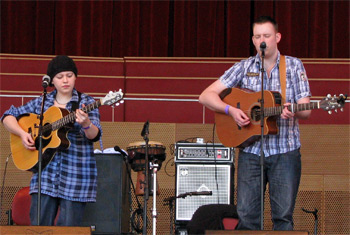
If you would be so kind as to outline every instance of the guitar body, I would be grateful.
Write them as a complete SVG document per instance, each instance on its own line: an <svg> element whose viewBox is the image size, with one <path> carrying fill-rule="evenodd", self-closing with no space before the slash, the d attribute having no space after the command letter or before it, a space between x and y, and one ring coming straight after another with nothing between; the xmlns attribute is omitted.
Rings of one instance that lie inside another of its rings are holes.
<svg viewBox="0 0 350 235"><path fill-rule="evenodd" d="M72 127L75 122L76 118L75 112L69 112L68 110L52 106L43 114L42 141L42 170L46 167L53 158L57 150L61 150L68 149L70 145L67 135L68 132ZM39 132L39 115L30 113L28 114L24 114L17 118L18 123L22 129L28 133L30 133L35 143L36 150L28 150L23 146L21 138L18 136L10 133L10 145L14 163L19 170L26 170L34 172L38 172L38 163L40 139L38 134ZM105 97L87 105L81 108L83 112L87 113L103 105L110 105L123 103L123 93L121 89L114 92L110 91Z"/></svg>
<svg viewBox="0 0 350 235"><path fill-rule="evenodd" d="M238 126L231 116L221 113L216 112L215 115L216 128L218 137L222 144L227 147L246 147L259 139L261 134L260 107L261 92L253 92L246 89L230 88L223 91L221 95L222 100L233 107L241 109L250 119L250 124L243 127ZM273 107L281 105L281 96L278 92L264 91L264 107ZM278 134L278 128L276 122L276 116L272 117L264 117L264 135L273 134Z"/></svg>
<svg viewBox="0 0 350 235"><path fill-rule="evenodd" d="M19 117L18 123L21 127L24 130L28 133L31 133L32 137L35 142L36 150L28 150L23 146L21 138L18 136L10 133L10 140L11 150L13 158L14 163L18 169L24 170L28 170L34 172L38 171L39 138L38 133L39 119L39 115L30 113L31 114L26 114ZM69 148L70 143L67 138L67 134L68 128L64 127L56 130L50 131L43 133L42 144L42 169L51 161L58 148L59 149L65 149ZM43 126L50 124L56 121L69 114L67 110L52 106L44 113Z"/></svg>

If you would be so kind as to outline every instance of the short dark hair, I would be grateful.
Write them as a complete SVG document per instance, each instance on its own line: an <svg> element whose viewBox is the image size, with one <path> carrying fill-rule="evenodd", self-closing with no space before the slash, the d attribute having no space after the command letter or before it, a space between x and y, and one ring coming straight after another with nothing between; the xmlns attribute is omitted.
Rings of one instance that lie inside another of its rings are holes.
<svg viewBox="0 0 350 235"><path fill-rule="evenodd" d="M273 25L277 33L278 31L278 25L276 21L272 17L268 16L261 16L259 17L253 22L252 29L254 28L255 24L261 24L269 22L269 23L273 24Z"/></svg>

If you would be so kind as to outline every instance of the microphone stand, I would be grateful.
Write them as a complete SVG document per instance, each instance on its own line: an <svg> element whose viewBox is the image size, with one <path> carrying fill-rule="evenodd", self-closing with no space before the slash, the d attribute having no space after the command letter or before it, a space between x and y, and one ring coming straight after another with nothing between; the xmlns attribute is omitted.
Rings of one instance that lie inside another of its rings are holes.
<svg viewBox="0 0 350 235"><path fill-rule="evenodd" d="M147 235L147 204L149 197L149 168L148 149L148 144L149 140L148 136L149 134L149 130L148 125L149 127L149 122L147 121L144 125L141 135L144 138L145 142L145 174L144 189L145 191L144 196L144 200L143 219L143 235Z"/></svg>
<svg viewBox="0 0 350 235"><path fill-rule="evenodd" d="M261 206L260 217L261 221L260 222L262 231L264 228L264 145L263 147L264 141L264 71L265 73L264 67L265 49L266 45L265 42L263 47L263 42L261 46L260 44L261 54L262 65L261 68L261 92L260 107L260 111L261 131L261 136L260 143L261 141L260 154L260 162L261 174L260 178L261 178L260 184L261 202Z"/></svg>
<svg viewBox="0 0 350 235"><path fill-rule="evenodd" d="M43 132L42 134L43 120L44 104L45 102L47 93L46 88L46 86L44 86L43 96L42 97L41 112L39 118L38 134L39 140L38 159L38 189L37 208L37 223L38 227L40 224L40 220L41 204L41 183L42 163L42 151L43 147L42 144Z"/></svg>
<svg viewBox="0 0 350 235"><path fill-rule="evenodd" d="M159 166L160 165L155 162L154 161L151 165L151 167L153 170L153 208L152 212L153 226L153 235L156 235L156 222L157 214L156 205L156 201L157 183L157 171Z"/></svg>
<svg viewBox="0 0 350 235"><path fill-rule="evenodd" d="M317 211L316 207L314 211L310 211L303 208L302 209L303 211L307 213L312 213L314 216L315 221L314 228L314 235L317 235L318 217L317 215L318 209Z"/></svg>
<svg viewBox="0 0 350 235"><path fill-rule="evenodd" d="M199 192L188 192L181 194L180 194L177 196L172 196L164 199L164 205L168 205L169 206L170 218L170 235L172 235L174 234L173 229L173 219L174 215L173 206L173 202L178 198L185 198L188 196L197 196L208 195L212 195L212 191L203 191Z"/></svg>

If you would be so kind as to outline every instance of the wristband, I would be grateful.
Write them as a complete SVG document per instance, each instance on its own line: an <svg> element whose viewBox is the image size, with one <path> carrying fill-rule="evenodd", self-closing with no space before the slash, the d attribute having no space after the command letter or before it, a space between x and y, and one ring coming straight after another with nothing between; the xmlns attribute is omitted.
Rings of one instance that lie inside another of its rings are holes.
<svg viewBox="0 0 350 235"><path fill-rule="evenodd" d="M90 122L89 126L85 127L82 127L82 129L86 130L90 128L92 126L92 122Z"/></svg>
<svg viewBox="0 0 350 235"><path fill-rule="evenodd" d="M225 108L225 112L228 116L229 115L229 111L230 105L227 105Z"/></svg>

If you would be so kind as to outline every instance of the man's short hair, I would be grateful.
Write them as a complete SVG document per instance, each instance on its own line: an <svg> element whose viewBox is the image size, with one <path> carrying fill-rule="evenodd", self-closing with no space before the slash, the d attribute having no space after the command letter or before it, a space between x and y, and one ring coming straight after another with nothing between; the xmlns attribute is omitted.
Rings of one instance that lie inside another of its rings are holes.
<svg viewBox="0 0 350 235"><path fill-rule="evenodd" d="M272 17L268 16L261 16L257 18L253 23L252 28L254 28L255 24L261 24L269 22L269 23L273 24L273 25L277 33L278 31L278 25L276 21Z"/></svg>

